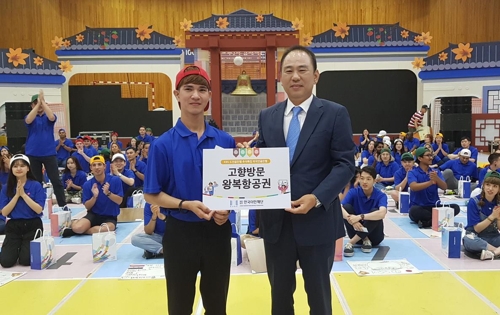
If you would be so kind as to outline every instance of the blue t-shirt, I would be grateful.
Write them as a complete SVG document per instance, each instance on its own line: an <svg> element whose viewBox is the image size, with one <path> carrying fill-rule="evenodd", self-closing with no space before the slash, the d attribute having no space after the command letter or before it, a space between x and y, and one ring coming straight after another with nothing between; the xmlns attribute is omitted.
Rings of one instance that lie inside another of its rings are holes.
<svg viewBox="0 0 500 315"><path fill-rule="evenodd" d="M123 150L123 145L121 141L117 140L116 143L120 149L121 150ZM113 142L110 141L107 146L108 148L109 149L110 149Z"/></svg>
<svg viewBox="0 0 500 315"><path fill-rule="evenodd" d="M483 221L480 216L480 211L486 216L491 215L494 208L498 204L495 202L489 202L488 200L484 200L485 204L481 208L474 199L475 198L470 198L467 207L467 229L473 229L474 226ZM476 197L479 202L480 196Z"/></svg>
<svg viewBox="0 0 500 315"><path fill-rule="evenodd" d="M46 193L42 186L39 182L32 180L27 180L24 186L24 191L29 197L43 208L45 204L46 197ZM17 202L14 208L8 216L9 218L14 219L31 219L43 216L43 212L38 214L29 207L26 203L23 198L20 197ZM13 199L7 196L7 184L2 189L0 195L0 209L2 209ZM18 189L16 187L15 191Z"/></svg>
<svg viewBox="0 0 500 315"><path fill-rule="evenodd" d="M145 194L157 194L162 191L171 196L177 198L184 200L202 200L203 187L202 170L203 165L202 160L204 149L213 149L217 146L224 148L235 148L236 144L233 137L228 134L205 123L205 131L199 140L197 134L189 130L179 118L175 126L155 140L150 147L148 156L149 160L147 165L143 190ZM206 220L198 218L192 211L178 211L178 209L170 209L167 214L179 220L194 222L201 222Z"/></svg>
<svg viewBox="0 0 500 315"><path fill-rule="evenodd" d="M90 165L88 161L79 153L77 152L73 152L72 156L76 158L77 158L81 167L84 172L89 173L90 171ZM91 157L90 155L89 157Z"/></svg>
<svg viewBox="0 0 500 315"><path fill-rule="evenodd" d="M443 164L439 167L441 170L450 169L453 171L454 177L459 180L461 176L465 179L468 175L471 179L473 178L477 178L477 167L475 163L469 161L465 164L462 163L460 159L456 159L454 160L450 160Z"/></svg>
<svg viewBox="0 0 500 315"><path fill-rule="evenodd" d="M66 189L66 180L71 179L75 185L82 187L83 185L87 180L87 173L81 170L78 170L75 175L75 177L72 177L70 172L63 173L62 178L62 182L65 189ZM69 191L73 192L78 191L73 188L70 188Z"/></svg>
<svg viewBox="0 0 500 315"><path fill-rule="evenodd" d="M57 159L61 161L62 161L68 158L69 157L71 153L68 151L61 145L59 149L58 151L57 149ZM64 143L67 147L74 148L73 142L70 140L69 139L65 139ZM54 141L56 149L59 144L59 139Z"/></svg>
<svg viewBox="0 0 500 315"><path fill-rule="evenodd" d="M124 168L123 172L121 174L126 177L129 178L133 178L135 183L135 176L133 172L131 170ZM118 178L122 184L122 190L124 194L125 194L127 190L131 187L134 187L134 185L131 186L127 184L123 181L121 179L119 176L112 175L110 176L114 176Z"/></svg>
<svg viewBox="0 0 500 315"><path fill-rule="evenodd" d="M472 146L468 146L470 147L468 148L471 152L471 158L475 160L475 163L477 163L478 153L478 149ZM459 148L458 148L452 153L455 154L459 154L460 152L463 148L461 147Z"/></svg>
<svg viewBox="0 0 500 315"><path fill-rule="evenodd" d="M154 137L153 137L149 135L145 134L145 136L143 137L140 135L139 135L135 138L139 141L143 141L145 143L151 143L155 140Z"/></svg>
<svg viewBox="0 0 500 315"><path fill-rule="evenodd" d="M418 191L411 190L410 199L410 206L416 205L426 207L431 206L435 206L440 199L438 193L438 188L437 184L433 184L425 189ZM413 182L419 183L423 183L430 180L429 173L423 171L421 167L416 167L408 173L408 183L409 187ZM439 169L433 169L436 171L439 178L444 181L444 177ZM432 171L430 168L428 172Z"/></svg>
<svg viewBox="0 0 500 315"><path fill-rule="evenodd" d="M441 160L441 158L440 157L436 155L436 157L435 155L432 161L432 164L438 164Z"/></svg>
<svg viewBox="0 0 500 315"><path fill-rule="evenodd" d="M366 150L362 151L359 167L360 166L363 164L363 159L365 158L369 159L372 155L368 150Z"/></svg>
<svg viewBox="0 0 500 315"><path fill-rule="evenodd" d="M83 149L85 154L90 158L92 158L94 156L98 155L98 153L96 149L92 146L88 146L90 147L84 147L84 149Z"/></svg>
<svg viewBox="0 0 500 315"><path fill-rule="evenodd" d="M99 190L99 194L95 203L91 210L95 214L106 216L111 216L115 217L119 215L120 211L119 205L112 201L109 197L105 195L102 189L103 184L98 182L94 176L86 182L83 186L82 193L82 199L83 203L84 203L93 197L92 186L96 183ZM110 183L109 191L114 194L123 197L122 181L118 177L105 174L105 178L104 183Z"/></svg>
<svg viewBox="0 0 500 315"><path fill-rule="evenodd" d="M2 185L2 187L6 185L7 183L8 178L9 176L9 172L6 172L0 171L0 182Z"/></svg>
<svg viewBox="0 0 500 315"><path fill-rule="evenodd" d="M147 165L144 162L137 159L136 160L136 164L135 169L142 174L145 174ZM135 187L143 187L144 183L138 176L135 176L134 188ZM125 168L130 169L130 162L127 160ZM134 175L136 175L135 172Z"/></svg>
<svg viewBox="0 0 500 315"><path fill-rule="evenodd" d="M447 144L446 143L442 143L442 147L445 152L448 153L449 153L449 148ZM434 152L437 152L439 145L435 143L433 143L432 146ZM437 154L437 156L441 159L443 159L445 157L443 153L440 150Z"/></svg>
<svg viewBox="0 0 500 315"><path fill-rule="evenodd" d="M392 161L390 161L386 166L383 162L377 163L376 168L376 172L383 178L389 178L393 177L396 172L401 166ZM394 183L392 182L380 182L381 184L385 186L391 185Z"/></svg>
<svg viewBox="0 0 500 315"><path fill-rule="evenodd" d="M151 205L148 203L146 203L144 209L144 226L148 225L151 219L153 214L151 210ZM165 221L158 219L157 218L154 232L155 234L164 235L165 231L165 225L166 227ZM162 210L162 208L159 209ZM164 212L163 210L162 213Z"/></svg>
<svg viewBox="0 0 500 315"><path fill-rule="evenodd" d="M379 210L381 206L387 208L387 195L376 188L373 188L373 191L369 199L367 197L365 193L361 187L350 189L345 197L342 201L342 205L350 204L354 209L356 215L369 213L375 210Z"/></svg>
<svg viewBox="0 0 500 315"><path fill-rule="evenodd" d="M481 171L479 173L478 179L478 183L477 187L481 187L482 184L487 173L490 169L490 165L488 165L481 169ZM495 170L498 172L500 172L500 169Z"/></svg>
<svg viewBox="0 0 500 315"><path fill-rule="evenodd" d="M392 152L392 154L394 157L394 162L399 166L401 166L401 158L402 154L398 152Z"/></svg>
<svg viewBox="0 0 500 315"><path fill-rule="evenodd" d="M257 223L257 214L258 216L257 210L249 210L248 217L249 222L248 227L247 234L255 235L251 233L256 230L258 228Z"/></svg>
<svg viewBox="0 0 500 315"><path fill-rule="evenodd" d="M35 119L29 125L25 122L28 132L25 149L25 154L29 156L43 157L56 155L56 151L53 145L54 141L54 126L58 116L54 115L55 118L54 121L50 121L45 113L41 115L36 115Z"/></svg>
<svg viewBox="0 0 500 315"><path fill-rule="evenodd" d="M420 141L418 139L414 138L411 140L406 139L404 142L404 146L406 147L408 152L410 152L414 146L417 148L420 146Z"/></svg>
<svg viewBox="0 0 500 315"><path fill-rule="evenodd" d="M405 178L407 174L407 173L404 167L401 167L395 172L394 177L394 187L395 187L401 183ZM402 191L408 191L408 186L409 188L408 180L406 186L402 188Z"/></svg>

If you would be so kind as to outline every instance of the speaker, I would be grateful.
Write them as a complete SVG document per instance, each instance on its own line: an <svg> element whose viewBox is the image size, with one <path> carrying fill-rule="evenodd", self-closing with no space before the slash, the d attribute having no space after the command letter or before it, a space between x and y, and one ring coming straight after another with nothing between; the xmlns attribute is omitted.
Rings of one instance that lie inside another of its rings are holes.
<svg viewBox="0 0 500 315"><path fill-rule="evenodd" d="M440 111L442 115L445 114L452 114L454 111L454 106L452 105L441 105L441 107Z"/></svg>
<svg viewBox="0 0 500 315"><path fill-rule="evenodd" d="M13 154L20 153L18 152L22 151L22 147L26 142L26 137L17 137L13 138L9 137L8 139L8 143L9 151Z"/></svg>
<svg viewBox="0 0 500 315"><path fill-rule="evenodd" d="M6 125L9 144L11 139L12 138L27 137L27 129L25 125L24 119L26 115L28 115L31 110L31 103L27 102L21 102L17 103L11 102L6 102L5 105Z"/></svg>
<svg viewBox="0 0 500 315"><path fill-rule="evenodd" d="M470 113L468 114L461 113L457 114L442 114L440 120L441 122L440 129L444 131L468 131L470 134L472 116Z"/></svg>
<svg viewBox="0 0 500 315"><path fill-rule="evenodd" d="M455 98L451 97L444 97L440 99L441 102L441 106L449 106L454 105Z"/></svg>

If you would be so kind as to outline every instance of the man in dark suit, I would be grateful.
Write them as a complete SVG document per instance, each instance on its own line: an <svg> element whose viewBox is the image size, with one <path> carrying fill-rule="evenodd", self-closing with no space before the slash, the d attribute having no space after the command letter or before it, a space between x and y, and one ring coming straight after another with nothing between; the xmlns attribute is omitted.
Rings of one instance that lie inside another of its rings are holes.
<svg viewBox="0 0 500 315"><path fill-rule="evenodd" d="M354 157L356 147L352 139L352 132L350 118L346 108L338 104L314 97L312 91L319 78L315 56L310 50L301 46L293 46L285 52L281 60L281 82L289 99L262 110L259 119L259 139L256 147L290 147L291 195L292 201L290 209L260 211L260 232L264 240L268 275L271 286L273 315L283 315L294 314L293 296L296 286L295 273L298 259L301 266L311 314L316 315L332 314L330 275L333 264L335 248L335 241L345 235L341 208L338 195L355 174Z"/></svg>

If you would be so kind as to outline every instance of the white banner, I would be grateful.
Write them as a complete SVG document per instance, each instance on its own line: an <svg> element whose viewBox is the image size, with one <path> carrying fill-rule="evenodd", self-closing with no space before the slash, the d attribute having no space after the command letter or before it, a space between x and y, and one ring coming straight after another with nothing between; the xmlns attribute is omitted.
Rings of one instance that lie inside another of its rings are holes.
<svg viewBox="0 0 500 315"><path fill-rule="evenodd" d="M289 157L288 148L244 148L226 149L217 148L203 150L203 203L212 210L267 209L282 209L291 207Z"/></svg>

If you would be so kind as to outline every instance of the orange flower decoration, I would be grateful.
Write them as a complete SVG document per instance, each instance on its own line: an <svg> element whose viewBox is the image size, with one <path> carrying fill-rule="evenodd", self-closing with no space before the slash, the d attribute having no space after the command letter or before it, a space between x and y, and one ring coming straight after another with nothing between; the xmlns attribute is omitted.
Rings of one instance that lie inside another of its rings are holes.
<svg viewBox="0 0 500 315"><path fill-rule="evenodd" d="M406 39L407 38L409 37L409 32L407 30L403 30L402 32L401 30L401 37Z"/></svg>
<svg viewBox="0 0 500 315"><path fill-rule="evenodd" d="M296 18L292 23L292 28L295 30L301 30L304 26L303 21L298 18Z"/></svg>
<svg viewBox="0 0 500 315"><path fill-rule="evenodd" d="M422 32L421 36L421 40L422 40L425 45L426 43L426 45L431 43L431 39L434 37L430 35L430 32L424 33L426 32Z"/></svg>
<svg viewBox="0 0 500 315"><path fill-rule="evenodd" d="M426 62L421 58L416 57L412 63L414 69L420 69L424 67L422 66L424 66Z"/></svg>
<svg viewBox="0 0 500 315"><path fill-rule="evenodd" d="M140 25L139 24L138 29L135 30L137 34L136 37L143 41L146 39L150 39L151 37L150 35L153 31L154 30L147 27L149 26L144 25Z"/></svg>
<svg viewBox="0 0 500 315"><path fill-rule="evenodd" d="M448 59L448 53L442 52L438 55L439 60L444 61Z"/></svg>
<svg viewBox="0 0 500 315"><path fill-rule="evenodd" d="M13 64L14 67L16 67L20 64L22 65L26 65L26 63L25 59L29 57L29 54L23 53L21 48L18 48L14 50L13 48L9 48L9 53L6 53L6 55L9 59L8 58L8 62Z"/></svg>
<svg viewBox="0 0 500 315"><path fill-rule="evenodd" d="M180 36L175 36L174 40L173 41L174 44L178 47L180 47L183 43L182 39L182 35L178 35Z"/></svg>
<svg viewBox="0 0 500 315"><path fill-rule="evenodd" d="M71 65L69 60L67 61L62 61L60 65L59 66L59 67L62 71L66 73L67 72L71 72L73 65Z"/></svg>
<svg viewBox="0 0 500 315"><path fill-rule="evenodd" d="M256 17L256 21L259 23L263 22L264 18L263 15L259 15L257 16Z"/></svg>
<svg viewBox="0 0 500 315"><path fill-rule="evenodd" d="M221 29L226 29L228 27L229 23L227 20L227 17L221 18L223 17L219 17L219 18L216 22L217 27L219 27Z"/></svg>
<svg viewBox="0 0 500 315"><path fill-rule="evenodd" d="M70 47L71 46L71 42L68 40L64 40L62 44L63 44L64 47Z"/></svg>
<svg viewBox="0 0 500 315"><path fill-rule="evenodd" d="M336 37L340 37L343 39L347 36L349 35L349 31L350 27L345 23L340 23L340 22L333 25L336 25L332 27L332 30L335 31L335 35Z"/></svg>
<svg viewBox="0 0 500 315"><path fill-rule="evenodd" d="M185 31L189 31L192 27L192 21L190 20L186 20L188 19L184 18L183 22L180 22L180 29Z"/></svg>
<svg viewBox="0 0 500 315"><path fill-rule="evenodd" d="M84 35L80 34L79 33L76 37L76 41L80 43L83 42L84 38Z"/></svg>
<svg viewBox="0 0 500 315"><path fill-rule="evenodd" d="M39 57L34 58L33 61L35 65L40 66L42 65L44 61L43 58L42 58L38 56Z"/></svg>
<svg viewBox="0 0 500 315"><path fill-rule="evenodd" d="M308 33L303 36L302 36L301 40L301 44L304 46L308 46L311 45L313 38L314 37L310 36L310 33Z"/></svg>
<svg viewBox="0 0 500 315"><path fill-rule="evenodd" d="M62 47L63 43L63 39L58 37L59 36L55 36L53 40L51 40L52 44L52 47L55 47L53 48L60 49L58 48Z"/></svg>
<svg viewBox="0 0 500 315"><path fill-rule="evenodd" d="M422 41L422 37L421 35L417 35L414 37L414 41L417 43L423 42Z"/></svg>
<svg viewBox="0 0 500 315"><path fill-rule="evenodd" d="M464 45L463 43L459 43L457 48L453 49L452 51L455 55L456 53L455 60L460 60L461 58L464 63L468 58L471 58L471 53L473 50L474 49L470 47L470 43L468 43Z"/></svg>

